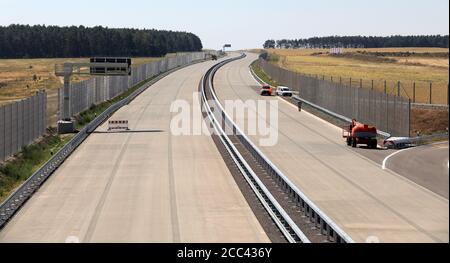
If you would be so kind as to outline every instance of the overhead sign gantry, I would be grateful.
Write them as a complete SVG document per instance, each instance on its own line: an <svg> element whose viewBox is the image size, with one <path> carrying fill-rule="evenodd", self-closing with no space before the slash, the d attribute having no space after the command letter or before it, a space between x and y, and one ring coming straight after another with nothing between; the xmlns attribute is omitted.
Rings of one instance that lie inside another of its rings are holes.
<svg viewBox="0 0 450 263"><path fill-rule="evenodd" d="M58 122L58 133L73 133L75 130L75 126L72 117L71 106L72 96L70 88L70 80L73 75L85 75L108 76L131 76L131 58L119 57L94 57L90 59L90 63L66 63L58 65L55 65L55 75L57 76L64 77L63 100L63 106L60 110L60 119Z"/></svg>
<svg viewBox="0 0 450 263"><path fill-rule="evenodd" d="M226 48L230 48L233 46L230 44L225 44L223 47L223 52L227 51L226 50Z"/></svg>

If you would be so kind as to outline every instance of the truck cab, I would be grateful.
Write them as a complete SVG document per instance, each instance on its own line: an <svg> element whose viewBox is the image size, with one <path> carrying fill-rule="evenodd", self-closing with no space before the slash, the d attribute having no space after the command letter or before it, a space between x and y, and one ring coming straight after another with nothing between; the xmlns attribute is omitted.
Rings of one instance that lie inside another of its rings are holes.
<svg viewBox="0 0 450 263"><path fill-rule="evenodd" d="M273 88L271 86L267 85L263 85L261 88L260 95L263 96L272 96L273 92Z"/></svg>
<svg viewBox="0 0 450 263"><path fill-rule="evenodd" d="M353 119L351 125L344 127L343 132L343 137L346 138L347 145L356 148L360 144L364 144L373 149L377 149L377 128L369 125L360 123Z"/></svg>

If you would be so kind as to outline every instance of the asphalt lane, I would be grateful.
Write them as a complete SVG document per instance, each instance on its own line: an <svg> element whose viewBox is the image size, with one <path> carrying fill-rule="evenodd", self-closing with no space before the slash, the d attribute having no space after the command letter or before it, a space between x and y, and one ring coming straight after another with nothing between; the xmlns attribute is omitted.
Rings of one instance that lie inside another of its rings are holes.
<svg viewBox="0 0 450 263"><path fill-rule="evenodd" d="M449 142L442 142L444 143L439 143L412 148L401 151L386 160L386 168L396 172L442 196L448 199L449 197L449 169L448 165L449 161Z"/></svg>
<svg viewBox="0 0 450 263"><path fill-rule="evenodd" d="M0 242L43 242L58 243L67 241L94 242L154 243L187 242L270 242L267 236L245 200L211 138L207 136L174 136L170 129L171 120L177 114L169 112L173 101L182 100L192 107L191 114L201 114L194 102L193 93L197 91L200 78L215 62L210 61L182 69L157 82L129 105L125 106L112 116L112 120L129 120L131 133L106 133L106 123L98 128L67 160L26 204L0 233Z"/></svg>
<svg viewBox="0 0 450 263"><path fill-rule="evenodd" d="M240 100L245 101L278 100L278 142L273 146L260 146L260 148L270 160L281 169L286 176L332 219L358 242L363 242L374 237L382 242L449 242L449 205L448 200L392 171L382 169L380 164L347 147L342 139L342 130L304 111L300 113L296 107L282 99L274 97L260 97L254 89L260 85L252 78L248 68L251 62L257 58L253 53L246 58L227 65L218 71L215 78L215 88L221 102ZM246 109L256 114L241 116L234 116L235 121L246 131L249 119L256 119L260 122L269 123L267 114L251 106ZM255 144L259 145L260 139L268 138L265 134L249 135Z"/></svg>

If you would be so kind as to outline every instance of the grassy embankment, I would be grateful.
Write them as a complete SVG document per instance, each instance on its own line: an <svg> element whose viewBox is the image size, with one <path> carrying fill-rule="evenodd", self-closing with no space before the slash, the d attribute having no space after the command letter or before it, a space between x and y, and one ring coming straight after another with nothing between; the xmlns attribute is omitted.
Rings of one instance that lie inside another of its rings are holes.
<svg viewBox="0 0 450 263"><path fill-rule="evenodd" d="M6 199L16 188L26 180L38 169L43 165L69 141L73 138L73 135L59 135L54 128L49 128L47 134L40 140L28 146L23 147L22 151L2 164L0 162L0 203ZM114 99L97 105L93 105L90 109L82 113L75 117L77 121L76 126L78 130L80 130L93 120L93 119L115 103L125 98L150 80L147 80L130 89Z"/></svg>
<svg viewBox="0 0 450 263"><path fill-rule="evenodd" d="M413 83L416 82L416 102L427 103L429 99L429 83L433 81L432 103L437 104L447 104L447 93L449 74L449 49L437 48L384 48L382 49L345 49L344 53L339 55L331 55L328 50L309 49L289 50L268 50L272 63L276 64L283 68L329 80L333 77L333 81L339 82L341 77L343 83L350 84L350 77L352 81L352 86L359 87L362 78L364 88L371 88L373 80L375 90L384 91L384 80L387 84L387 92L391 94L397 94L397 83L401 81L401 95L413 99Z"/></svg>

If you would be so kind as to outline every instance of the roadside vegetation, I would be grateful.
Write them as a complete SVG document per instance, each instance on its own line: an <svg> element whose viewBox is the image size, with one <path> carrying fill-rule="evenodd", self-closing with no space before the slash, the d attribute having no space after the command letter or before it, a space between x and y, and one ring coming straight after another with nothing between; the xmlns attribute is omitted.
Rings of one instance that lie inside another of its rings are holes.
<svg viewBox="0 0 450 263"><path fill-rule="evenodd" d="M255 62L251 65L251 67L256 75L262 80L266 83L270 84L272 86L277 87L279 84L264 72L262 68L260 67L259 63Z"/></svg>
<svg viewBox="0 0 450 263"><path fill-rule="evenodd" d="M50 159L52 155L57 153L74 135L58 135L55 129L48 129L46 135L37 142L23 147L21 152L17 154L11 159L0 165L0 203L4 201L17 187L25 181L37 170Z"/></svg>
<svg viewBox="0 0 450 263"><path fill-rule="evenodd" d="M398 80L401 84L401 95L413 99L413 83L416 82L416 102L423 103L428 103L430 82L433 82L432 103L437 104L447 104L447 91L449 75L449 49L445 48L380 48L376 49L345 49L343 54L334 55L329 53L330 49L269 49L269 61L283 68L326 80L350 84L350 78L352 86L359 87L361 83L366 88L371 88L373 83L374 89L384 91L385 81L387 92L392 95L397 93Z"/></svg>
<svg viewBox="0 0 450 263"><path fill-rule="evenodd" d="M80 130L82 129L99 115L106 110L111 106L120 101L126 98L138 89L153 79L153 78L144 81L140 83L121 94L115 98L96 105L92 105L89 109L75 116L76 124L76 129Z"/></svg>
<svg viewBox="0 0 450 263"><path fill-rule="evenodd" d="M150 57L159 57L164 56L168 53L201 51L203 47L200 38L193 33L150 29L118 28L110 28L99 26L92 27L78 26L63 27L57 26L35 25L25 25L13 24L8 26L0 26L0 58L61 58L103 56Z"/></svg>

